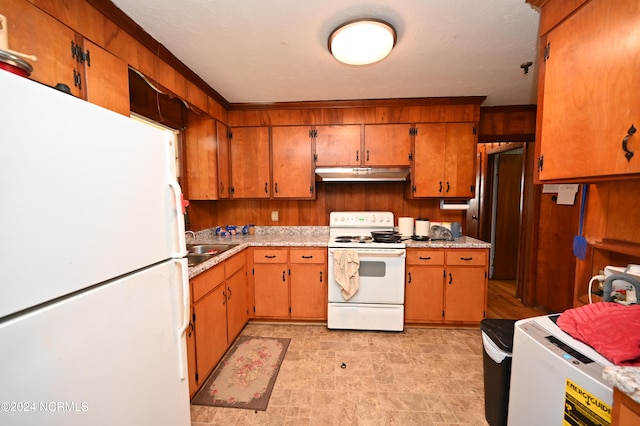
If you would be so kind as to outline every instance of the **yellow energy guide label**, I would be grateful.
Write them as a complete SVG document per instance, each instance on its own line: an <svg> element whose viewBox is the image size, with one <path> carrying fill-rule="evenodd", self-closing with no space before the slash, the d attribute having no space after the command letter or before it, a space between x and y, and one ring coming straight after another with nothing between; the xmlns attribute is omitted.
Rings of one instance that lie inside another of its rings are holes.
<svg viewBox="0 0 640 426"><path fill-rule="evenodd" d="M611 422L612 408L607 404L569 379L566 379L565 402L563 426L610 426Z"/></svg>

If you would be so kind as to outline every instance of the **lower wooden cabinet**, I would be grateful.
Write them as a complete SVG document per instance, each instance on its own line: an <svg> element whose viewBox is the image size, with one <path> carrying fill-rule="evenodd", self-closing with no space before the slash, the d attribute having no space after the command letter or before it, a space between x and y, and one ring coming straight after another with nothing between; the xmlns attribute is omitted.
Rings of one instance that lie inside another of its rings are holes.
<svg viewBox="0 0 640 426"><path fill-rule="evenodd" d="M252 248L252 273L254 308L254 316L258 318L287 319L326 320L327 294L326 277L327 273L326 256L326 248L312 247L301 247L289 248L276 247L272 248Z"/></svg>
<svg viewBox="0 0 640 426"><path fill-rule="evenodd" d="M613 405L612 414L612 419L611 426L640 426L640 404L639 404L626 394L622 392L616 387L614 387Z"/></svg>
<svg viewBox="0 0 640 426"><path fill-rule="evenodd" d="M478 323L485 317L486 307L488 258L487 249L408 249L405 288L405 321L409 323Z"/></svg>
<svg viewBox="0 0 640 426"><path fill-rule="evenodd" d="M314 320L327 320L328 291L326 278L327 274L327 250L323 248L290 248L290 288L291 318Z"/></svg>
<svg viewBox="0 0 640 426"><path fill-rule="evenodd" d="M193 278L190 282L192 307L190 311L192 315L187 334L187 356L189 376L189 384L190 396L194 395L198 388L208 376L240 332L248 320L246 266L246 256L244 251Z"/></svg>

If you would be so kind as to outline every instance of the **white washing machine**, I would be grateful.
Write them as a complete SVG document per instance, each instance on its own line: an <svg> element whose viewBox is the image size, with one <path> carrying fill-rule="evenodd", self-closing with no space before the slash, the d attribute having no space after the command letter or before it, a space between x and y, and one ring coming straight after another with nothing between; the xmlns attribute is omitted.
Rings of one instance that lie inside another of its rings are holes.
<svg viewBox="0 0 640 426"><path fill-rule="evenodd" d="M613 397L612 387L601 378L604 366L613 365L592 348L578 341L560 329L555 322L559 314L521 320L515 323L507 425L511 426L570 425L609 425L611 420L611 409Z"/></svg>

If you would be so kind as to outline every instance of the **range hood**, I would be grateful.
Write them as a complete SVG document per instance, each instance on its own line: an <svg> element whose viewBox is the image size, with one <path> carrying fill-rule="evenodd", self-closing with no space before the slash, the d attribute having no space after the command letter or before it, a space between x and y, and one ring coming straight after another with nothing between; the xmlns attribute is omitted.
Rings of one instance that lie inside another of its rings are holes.
<svg viewBox="0 0 640 426"><path fill-rule="evenodd" d="M401 181L406 181L411 168L385 168L381 167L345 168L316 168L315 172L322 182L378 182Z"/></svg>

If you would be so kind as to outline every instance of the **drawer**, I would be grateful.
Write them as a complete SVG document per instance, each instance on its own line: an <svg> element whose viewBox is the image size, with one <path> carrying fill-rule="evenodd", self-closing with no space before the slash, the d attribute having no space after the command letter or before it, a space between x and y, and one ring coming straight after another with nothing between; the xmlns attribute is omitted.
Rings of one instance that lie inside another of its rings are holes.
<svg viewBox="0 0 640 426"><path fill-rule="evenodd" d="M195 302L197 301L224 281L225 277L224 266L223 264L219 264L192 278L191 281L192 301Z"/></svg>
<svg viewBox="0 0 640 426"><path fill-rule="evenodd" d="M325 263L326 255L327 250L323 248L290 248L290 263L302 263L321 264Z"/></svg>
<svg viewBox="0 0 640 426"><path fill-rule="evenodd" d="M246 260L245 251L243 250L242 252L235 255L228 259L224 262L225 268L225 277L228 278L241 269L245 266Z"/></svg>
<svg viewBox="0 0 640 426"><path fill-rule="evenodd" d="M284 248L277 249L271 248L256 248L253 252L253 259L254 263L287 263L288 259L288 249Z"/></svg>
<svg viewBox="0 0 640 426"><path fill-rule="evenodd" d="M417 249L408 249L407 252L406 263L409 265L443 265L445 256L443 250Z"/></svg>
<svg viewBox="0 0 640 426"><path fill-rule="evenodd" d="M486 264L487 252L486 250L479 251L465 250L461 250L451 249L446 252L446 261L447 265L460 265L483 266Z"/></svg>

